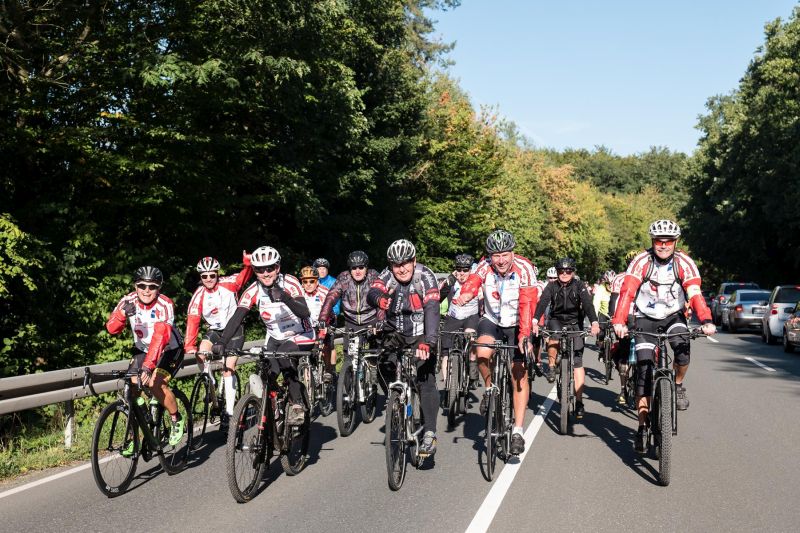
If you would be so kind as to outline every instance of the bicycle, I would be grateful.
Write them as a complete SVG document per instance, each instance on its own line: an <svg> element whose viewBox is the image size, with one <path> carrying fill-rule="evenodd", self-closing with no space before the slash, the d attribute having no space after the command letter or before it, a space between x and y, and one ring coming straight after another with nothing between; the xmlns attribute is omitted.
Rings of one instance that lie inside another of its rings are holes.
<svg viewBox="0 0 800 533"><path fill-rule="evenodd" d="M377 360L382 350L378 349L369 349L367 345L367 336L372 328L363 328L357 331L331 328L333 332L342 333L345 346L347 346L346 355L339 373L336 392L337 421L340 435L344 437L349 436L354 431L356 423L356 408L359 408L362 422L368 424L372 422L376 416L378 375Z"/></svg>
<svg viewBox="0 0 800 533"><path fill-rule="evenodd" d="M483 450L486 460L485 466L479 459L479 465L486 480L492 481L498 454L505 463L510 457L510 447L514 421L512 392L513 388L511 365L514 351L517 347L498 340L492 343L474 343L473 346L491 348L495 350L493 359L491 384L484 392L486 411L484 415L484 445ZM525 350L527 359L529 350Z"/></svg>
<svg viewBox="0 0 800 533"><path fill-rule="evenodd" d="M223 379L217 380L213 374L213 361L223 360L223 369L225 365L226 355L216 355L209 351L197 352L197 356L205 357L202 371L197 377L190 396L190 403L193 420L202 423L198 429L198 434L194 437L193 448L198 450L204 443L204 439L208 423L214 424L224 416L226 407L225 390ZM241 381L235 373L235 385L236 399L241 398Z"/></svg>
<svg viewBox="0 0 800 533"><path fill-rule="evenodd" d="M671 479L672 451L672 437L678 435L675 374L672 363L672 358L666 347L668 339L679 337L693 339L707 336L698 328L675 333L666 333L659 327L660 332L654 333L646 332L639 329L633 331L633 335L643 335L656 340L657 344L654 356L654 363L651 367L653 385L650 395L650 409L648 415L646 446L650 449L652 437L652 448L655 456L659 462L659 481L662 486L668 486ZM635 409L635 392L637 388L638 372L632 371L632 377L628 379L633 381L630 388Z"/></svg>
<svg viewBox="0 0 800 533"><path fill-rule="evenodd" d="M241 504L249 501L256 493L273 454L279 454L282 468L287 475L292 476L299 474L306 464L309 441L310 419L310 406L305 390L303 399L309 409L301 425L295 426L284 423L289 399L287 386L272 378L270 370L269 360L282 358L298 360L308 355L304 352L283 352L263 350L258 354L257 371L249 377L249 391L239 401L234 410L228 435L226 453L226 465L228 485L234 499ZM230 354L243 355L248 352L235 351Z"/></svg>
<svg viewBox="0 0 800 533"><path fill-rule="evenodd" d="M192 443L192 418L187 398L179 389L173 389L180 415L185 421L185 435L175 446L169 444L171 425L170 418L162 405L153 398L148 388L137 388L131 380L139 373L122 370L107 372L91 372L90 367L85 367L83 386L91 391L91 395L98 396L93 384L94 377L107 377L117 380L124 380L123 390L117 399L103 409L95 425L92 438L91 461L94 480L101 492L111 499L125 493L133 479L139 457L149 462L155 454L167 475L177 474L185 466ZM134 390L139 390L143 393L134 397ZM149 403L145 400L144 395L151 399Z"/></svg>
<svg viewBox="0 0 800 533"><path fill-rule="evenodd" d="M604 364L604 372L605 384L608 385L611 380L614 367L614 363L611 354L611 350L613 342L613 329L611 325L611 320L606 321L601 323L603 341L599 344L599 358Z"/></svg>
<svg viewBox="0 0 800 533"><path fill-rule="evenodd" d="M453 342L448 354L448 370L444 383L446 394L447 418L450 429L456 426L456 416L467 414L467 399L469 395L469 355L476 335L475 331L465 332L461 330L450 332L444 331L440 332L440 340L442 335L453 335Z"/></svg>
<svg viewBox="0 0 800 533"><path fill-rule="evenodd" d="M577 397L574 380L574 338L588 336L588 332L584 330L573 330L563 326L562 330L541 330L550 335L560 335L556 364L559 370L556 379L556 384L560 406L560 432L563 436L568 433L570 413L575 414Z"/></svg>
<svg viewBox="0 0 800 533"><path fill-rule="evenodd" d="M300 359L298 363L298 374L306 389L308 391L311 409L318 408L321 416L326 417L333 412L336 400L336 383L333 381L324 381L325 367L323 344L323 340L318 340L315 344L310 354L306 352L306 356ZM313 354L313 358L309 356Z"/></svg>
<svg viewBox="0 0 800 533"><path fill-rule="evenodd" d="M420 396L416 384L417 371L415 361L415 348L406 348L398 353L395 380L388 385L388 394L385 418L385 452L389 486L394 492L401 488L405 477L407 461L417 468L421 463L423 458L419 453L419 446L423 430L420 406Z"/></svg>

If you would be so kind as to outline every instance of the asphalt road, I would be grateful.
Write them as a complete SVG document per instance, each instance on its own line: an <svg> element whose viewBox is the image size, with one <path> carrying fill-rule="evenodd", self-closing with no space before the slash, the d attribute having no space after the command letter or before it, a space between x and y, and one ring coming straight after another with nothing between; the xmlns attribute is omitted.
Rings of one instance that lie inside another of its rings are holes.
<svg viewBox="0 0 800 533"><path fill-rule="evenodd" d="M262 492L247 504L235 504L226 484L224 444L219 436L181 473L172 477L159 472L156 462L139 463L138 476L127 494L114 499L103 497L87 468L18 492L31 478L0 489L0 531L98 531L121 530L160 531L369 531L402 532L425 530L461 532L486 522L490 531L749 531L796 531L800 525L800 511L795 490L800 463L796 453L800 430L795 422L800 405L800 357L761 343L758 334L720 334L718 345L702 339L693 342L691 367L685 383L692 406L679 415L679 434L674 438L672 483L666 488L657 484L657 461L635 455L631 446L636 424L633 412L614 406L619 380L603 385L596 354L588 348L584 359L587 364L586 416L569 437L558 434L558 403L546 400L554 387L537 378L526 422L539 427L522 461L501 468L492 484L483 479L478 464L482 422L475 404L454 431L447 431L445 417L439 419L439 449L434 463L409 472L399 493L388 489L384 460L382 415L369 425L359 425L351 436L338 439L335 414L314 423L309 466L298 476L286 477L276 461L268 471ZM493 520L486 509L498 508ZM38 474L40 481L55 473ZM554 407L542 417L542 407Z"/></svg>

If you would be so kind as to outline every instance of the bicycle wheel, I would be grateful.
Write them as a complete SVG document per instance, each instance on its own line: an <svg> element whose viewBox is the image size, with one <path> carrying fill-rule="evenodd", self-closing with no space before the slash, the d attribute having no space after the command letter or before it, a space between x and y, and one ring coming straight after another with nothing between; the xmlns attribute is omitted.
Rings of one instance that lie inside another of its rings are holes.
<svg viewBox="0 0 800 533"><path fill-rule="evenodd" d="M262 400L253 394L247 394L240 399L235 408L230 422L226 450L226 463L228 486L235 500L240 503L247 502L253 497L259 486L271 454L271 444L270 433L272 426L269 419L261 432L258 427L262 410Z"/></svg>
<svg viewBox="0 0 800 533"><path fill-rule="evenodd" d="M323 381L319 386L321 389L320 412L323 417L327 417L334 411L337 399L336 396L337 391L336 388L335 380L332 380L328 382Z"/></svg>
<svg viewBox="0 0 800 533"><path fill-rule="evenodd" d="M134 476L139 454L139 444L138 431L126 405L119 399L105 407L101 413L93 431L91 460L93 476L98 487L103 494L110 498L118 496L126 491Z"/></svg>
<svg viewBox="0 0 800 533"><path fill-rule="evenodd" d="M395 491L400 489L403 483L406 469L406 443L404 430L405 418L405 404L402 402L398 391L391 391L385 415L385 448L388 483L391 490Z"/></svg>
<svg viewBox="0 0 800 533"><path fill-rule="evenodd" d="M513 428L513 401L512 394L513 386L509 375L503 391L503 400L498 407L498 416L500 423L498 424L501 442L501 450L503 454L503 460L508 461L510 454L510 445Z"/></svg>
<svg viewBox="0 0 800 533"><path fill-rule="evenodd" d="M306 363L301 362L298 366L297 372L306 396L306 406L308 410L308 414L309 418L313 415L313 411L317 405L316 390L316 381L310 365Z"/></svg>
<svg viewBox="0 0 800 533"><path fill-rule="evenodd" d="M377 389L375 383L373 383L373 376L377 371L377 367L373 368L365 361L361 364L363 369L361 380L364 393L364 402L360 405L360 410L362 422L368 424L375 420L377 404Z"/></svg>
<svg viewBox="0 0 800 533"><path fill-rule="evenodd" d="M209 420L211 395L210 389L211 383L207 375L201 374L196 381L191 394L190 401L193 422L198 424L197 433L194 435L192 448L196 450L202 447L204 443L204 438Z"/></svg>
<svg viewBox="0 0 800 533"><path fill-rule="evenodd" d="M610 351L611 347L611 341L607 336L603 343L603 354L605 365L605 383L607 386L612 377L613 366L613 362Z"/></svg>
<svg viewBox="0 0 800 533"><path fill-rule="evenodd" d="M184 421L184 433L180 441L174 445L169 444L172 423L170 416L160 404L154 421L155 427L154 435L160 446L158 457L164 471L170 475L180 472L186 464L192 443L192 435L193 419L189 402L184 393L177 389L172 389L178 408L179 418Z"/></svg>
<svg viewBox="0 0 800 533"><path fill-rule="evenodd" d="M452 428L456 426L456 418L459 413L459 401L461 390L461 380L463 360L460 353L451 351L449 357L449 384L447 400L447 406L448 410L447 415L448 426Z"/></svg>
<svg viewBox="0 0 800 533"><path fill-rule="evenodd" d="M668 486L670 482L671 468L671 464L672 416L672 392L671 383L666 379L660 379L658 383L653 404L656 411L653 416L655 453L659 461L659 481L661 485Z"/></svg>
<svg viewBox="0 0 800 533"><path fill-rule="evenodd" d="M353 432L355 425L355 408L356 404L355 391L355 379L352 359L346 359L341 369L337 385L337 401L336 405L337 413L337 421L340 435L344 437L348 436Z"/></svg>
<svg viewBox="0 0 800 533"><path fill-rule="evenodd" d="M568 429L570 405L570 386L569 365L567 356L563 356L560 366L559 387L560 415L560 431L562 435L566 435L568 433Z"/></svg>
<svg viewBox="0 0 800 533"><path fill-rule="evenodd" d="M310 411L308 411L305 417L303 424L298 426L290 426L284 423L284 438L285 448L281 456L281 465L285 473L289 476L293 476L299 474L304 468L307 462L307 458L310 436Z"/></svg>
<svg viewBox="0 0 800 533"><path fill-rule="evenodd" d="M492 481L497 457L497 426L496 428L497 419L495 411L496 397L494 393L487 391L488 399L486 403L487 409L485 416L485 427L484 444L485 464L483 470L483 475L487 481Z"/></svg>
<svg viewBox="0 0 800 533"><path fill-rule="evenodd" d="M422 417L419 393L414 388L409 391L410 396L411 416L406 419L408 425L406 435L410 436L416 434L422 423ZM417 467L421 464L422 460L418 453L418 446L419 442L409 439L409 446L407 446L407 451L409 455L409 460L413 467Z"/></svg>

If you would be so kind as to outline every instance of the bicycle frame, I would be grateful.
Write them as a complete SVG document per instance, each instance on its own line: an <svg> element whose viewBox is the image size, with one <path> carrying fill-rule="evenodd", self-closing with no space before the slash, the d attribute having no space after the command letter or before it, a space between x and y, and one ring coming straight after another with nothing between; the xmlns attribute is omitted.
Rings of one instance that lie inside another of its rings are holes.
<svg viewBox="0 0 800 533"><path fill-rule="evenodd" d="M388 385L388 389L398 392L401 400L406 407L403 413L403 418L404 438L406 442L415 446L416 451L419 446L420 434L424 431L422 426L412 431L412 427L413 407L410 401L412 389L419 397L419 391L416 385L416 367L414 363L414 349L406 348L398 353L398 363L395 370L395 380Z"/></svg>

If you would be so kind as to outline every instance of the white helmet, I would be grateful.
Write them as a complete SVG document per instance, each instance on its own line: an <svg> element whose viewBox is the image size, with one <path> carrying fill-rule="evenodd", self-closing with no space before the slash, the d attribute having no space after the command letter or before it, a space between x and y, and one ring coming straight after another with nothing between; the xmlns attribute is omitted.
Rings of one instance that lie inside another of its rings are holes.
<svg viewBox="0 0 800 533"><path fill-rule="evenodd" d="M680 227L673 221L665 219L657 220L652 223L649 228L649 234L651 238L662 237L670 237L676 239L681 235Z"/></svg>
<svg viewBox="0 0 800 533"><path fill-rule="evenodd" d="M557 278L557 272L555 267L549 267L546 273L546 277L549 278Z"/></svg>
<svg viewBox="0 0 800 533"><path fill-rule="evenodd" d="M220 264L216 258L208 256L203 258L196 264L196 270L200 273L212 271L218 271L220 268Z"/></svg>
<svg viewBox="0 0 800 533"><path fill-rule="evenodd" d="M274 265L280 263L280 255L277 250L269 246L262 246L253 251L251 255L251 263L253 267L262 267Z"/></svg>
<svg viewBox="0 0 800 533"><path fill-rule="evenodd" d="M401 264L416 258L416 250L414 245L409 241L405 239L399 239L392 243L387 250L387 260L393 264Z"/></svg>

